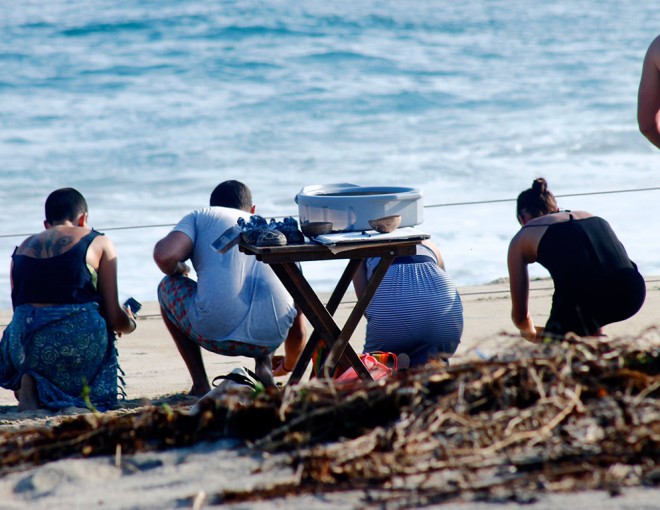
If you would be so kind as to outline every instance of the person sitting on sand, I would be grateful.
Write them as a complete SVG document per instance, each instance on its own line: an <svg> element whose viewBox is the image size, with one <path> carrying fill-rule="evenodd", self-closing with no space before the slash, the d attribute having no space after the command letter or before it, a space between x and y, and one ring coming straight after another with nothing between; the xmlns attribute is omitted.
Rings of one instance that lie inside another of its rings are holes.
<svg viewBox="0 0 660 510"><path fill-rule="evenodd" d="M13 253L10 273L14 314L0 341L0 386L15 391L21 411L41 408L56 409L85 406L88 398L97 409L104 410L117 405L118 368L114 333L132 333L137 327L130 310L122 308L118 301L117 276L117 258L114 246L109 238L88 227L88 209L84 197L74 188L63 188L51 192L45 203L45 230L26 239Z"/></svg>
<svg viewBox="0 0 660 510"><path fill-rule="evenodd" d="M638 93L638 110L637 114L639 129L646 138L657 147L660 148L660 35L653 40L648 49L645 56L641 75Z"/></svg>
<svg viewBox="0 0 660 510"><path fill-rule="evenodd" d="M304 346L305 332L304 317L270 267L234 247L222 255L210 245L229 228L236 225L239 218L248 220L255 210L249 188L241 182L231 180L220 183L211 194L209 207L196 210L183 217L170 233L155 245L154 260L165 276L158 287L158 297L164 321L192 377L191 395L203 396L210 388L200 348L223 355L255 358L255 373L266 386L275 386L270 356L285 340L285 356L281 366L276 368L275 375L282 375L293 368ZM186 260L190 260L197 275L197 282L188 277L189 269Z"/></svg>
<svg viewBox="0 0 660 510"><path fill-rule="evenodd" d="M448 358L457 350L463 330L463 310L459 294L454 283L445 270L443 258L437 246L428 239L418 246L416 255L396 258L388 270L366 311L367 322L364 352L384 351L408 355L411 367L422 365L434 357ZM358 296L362 295L380 258L371 258L362 262L352 280Z"/></svg>
<svg viewBox="0 0 660 510"><path fill-rule="evenodd" d="M561 211L544 178L536 178L530 189L523 191L517 198L517 218L522 227L512 240L508 252L508 265L512 305L512 320L526 340L534 341L545 335L563 336L569 332L582 336L602 335L602 326L630 318L641 308L646 296L645 282L608 223L603 219L584 211ZM534 325L528 308L529 288L528 265L537 262L548 270L553 280L555 288L550 315L544 329Z"/></svg>

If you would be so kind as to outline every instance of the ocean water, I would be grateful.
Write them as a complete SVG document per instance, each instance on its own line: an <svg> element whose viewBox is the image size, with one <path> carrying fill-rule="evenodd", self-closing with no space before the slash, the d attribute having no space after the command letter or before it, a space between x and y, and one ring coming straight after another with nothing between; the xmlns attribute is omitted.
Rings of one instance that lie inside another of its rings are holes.
<svg viewBox="0 0 660 510"><path fill-rule="evenodd" d="M74 186L87 196L91 225L111 236L118 250L120 296L153 301L160 274L152 260L153 245L189 210L206 205L212 188L223 179L239 179L251 186L260 214L279 217L298 214L294 198L304 185L339 182L367 185L398 185L420 187L424 196L424 222L418 227L431 234L444 255L446 266L459 285L480 284L506 275L506 249L517 228L513 199L538 176L546 176L562 207L589 210L608 219L645 275L660 275L660 239L657 227L660 178L660 154L637 132L636 96L643 54L660 27L660 2L600 0L516 1L328 1L92 0L19 1L0 4L0 255L0 307L10 307L9 265L11 252L24 236L42 229L44 199L55 187ZM331 290L343 265L305 265L306 274L317 290ZM531 275L544 276L543 268L533 267Z"/></svg>

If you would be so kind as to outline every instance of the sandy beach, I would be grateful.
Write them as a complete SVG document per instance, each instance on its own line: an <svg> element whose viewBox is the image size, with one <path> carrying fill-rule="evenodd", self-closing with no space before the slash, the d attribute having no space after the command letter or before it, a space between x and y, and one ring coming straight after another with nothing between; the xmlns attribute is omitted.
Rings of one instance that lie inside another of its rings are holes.
<svg viewBox="0 0 660 510"><path fill-rule="evenodd" d="M286 464L284 454L264 455L237 441L227 439L178 449L125 456L120 460L115 457L100 457L85 459L66 459L7 474L0 479L0 509L28 508L110 508L114 509L143 508L207 508L212 506L206 499L206 495L219 493L226 489L257 487L296 476ZM184 396L190 386L189 376L160 318L157 303L146 303L139 318L138 329L134 334L119 339L118 345L121 367L126 373L127 405L133 407L169 399L184 404L195 402ZM510 305L507 282L503 280L491 284L460 289L464 308L465 326L462 343L454 359L483 358L506 352L521 341L510 320ZM577 509L658 509L660 493L657 489L633 488L613 498L605 492L588 492L540 495L539 500L524 507L532 510L570 508ZM226 504L222 506L237 509L303 508L307 509L364 508L369 497L365 491L301 495L258 502ZM636 316L624 322L608 326L605 331L608 336L637 337L657 328L660 305L660 278L647 278L647 297L644 307ZM2 389L0 393L0 430L47 426L66 418L67 414L54 416L44 412L18 413L12 393ZM543 324L550 308L552 281L544 279L532 281L531 310L537 324ZM253 367L253 361L246 358L230 358L204 353L209 378L228 373L237 366ZM453 501L436 507L476 510L517 508L515 503L481 503L473 501ZM338 312L338 322L345 320L355 296L348 295ZM361 349L365 325L363 320L350 343L357 349ZM3 329L12 313L6 310L0 316Z"/></svg>

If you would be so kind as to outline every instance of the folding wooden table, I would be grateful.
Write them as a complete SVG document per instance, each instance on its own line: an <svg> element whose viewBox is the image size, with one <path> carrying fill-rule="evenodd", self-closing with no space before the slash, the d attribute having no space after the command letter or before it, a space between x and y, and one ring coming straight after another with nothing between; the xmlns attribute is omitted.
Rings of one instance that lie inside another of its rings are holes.
<svg viewBox="0 0 660 510"><path fill-rule="evenodd" d="M416 245L421 243L423 237L412 239L385 241L367 241L330 246L313 243L272 247L261 247L243 243L239 244L239 248L244 254L252 255L270 266L308 319L314 330L291 374L288 384L294 384L300 381L322 339L330 349L328 355L321 365L322 369L319 374L328 375L338 365L345 368L353 367L363 381L371 381L372 377L354 350L349 344L349 340L387 271L396 257L414 255L416 251ZM336 260L348 258L348 263L328 302L325 306L304 276L298 265L299 262ZM347 290L361 262L370 257L379 257L380 261L373 273L364 292L358 299L343 328L339 327L333 317Z"/></svg>

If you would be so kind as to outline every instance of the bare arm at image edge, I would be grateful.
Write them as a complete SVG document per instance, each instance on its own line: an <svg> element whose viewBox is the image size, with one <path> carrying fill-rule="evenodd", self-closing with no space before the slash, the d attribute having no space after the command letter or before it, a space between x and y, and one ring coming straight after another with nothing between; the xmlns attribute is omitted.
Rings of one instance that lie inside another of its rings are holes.
<svg viewBox="0 0 660 510"><path fill-rule="evenodd" d="M637 113L639 129L646 138L656 147L660 148L660 35L650 45L645 56L642 71L638 94L638 109Z"/></svg>

